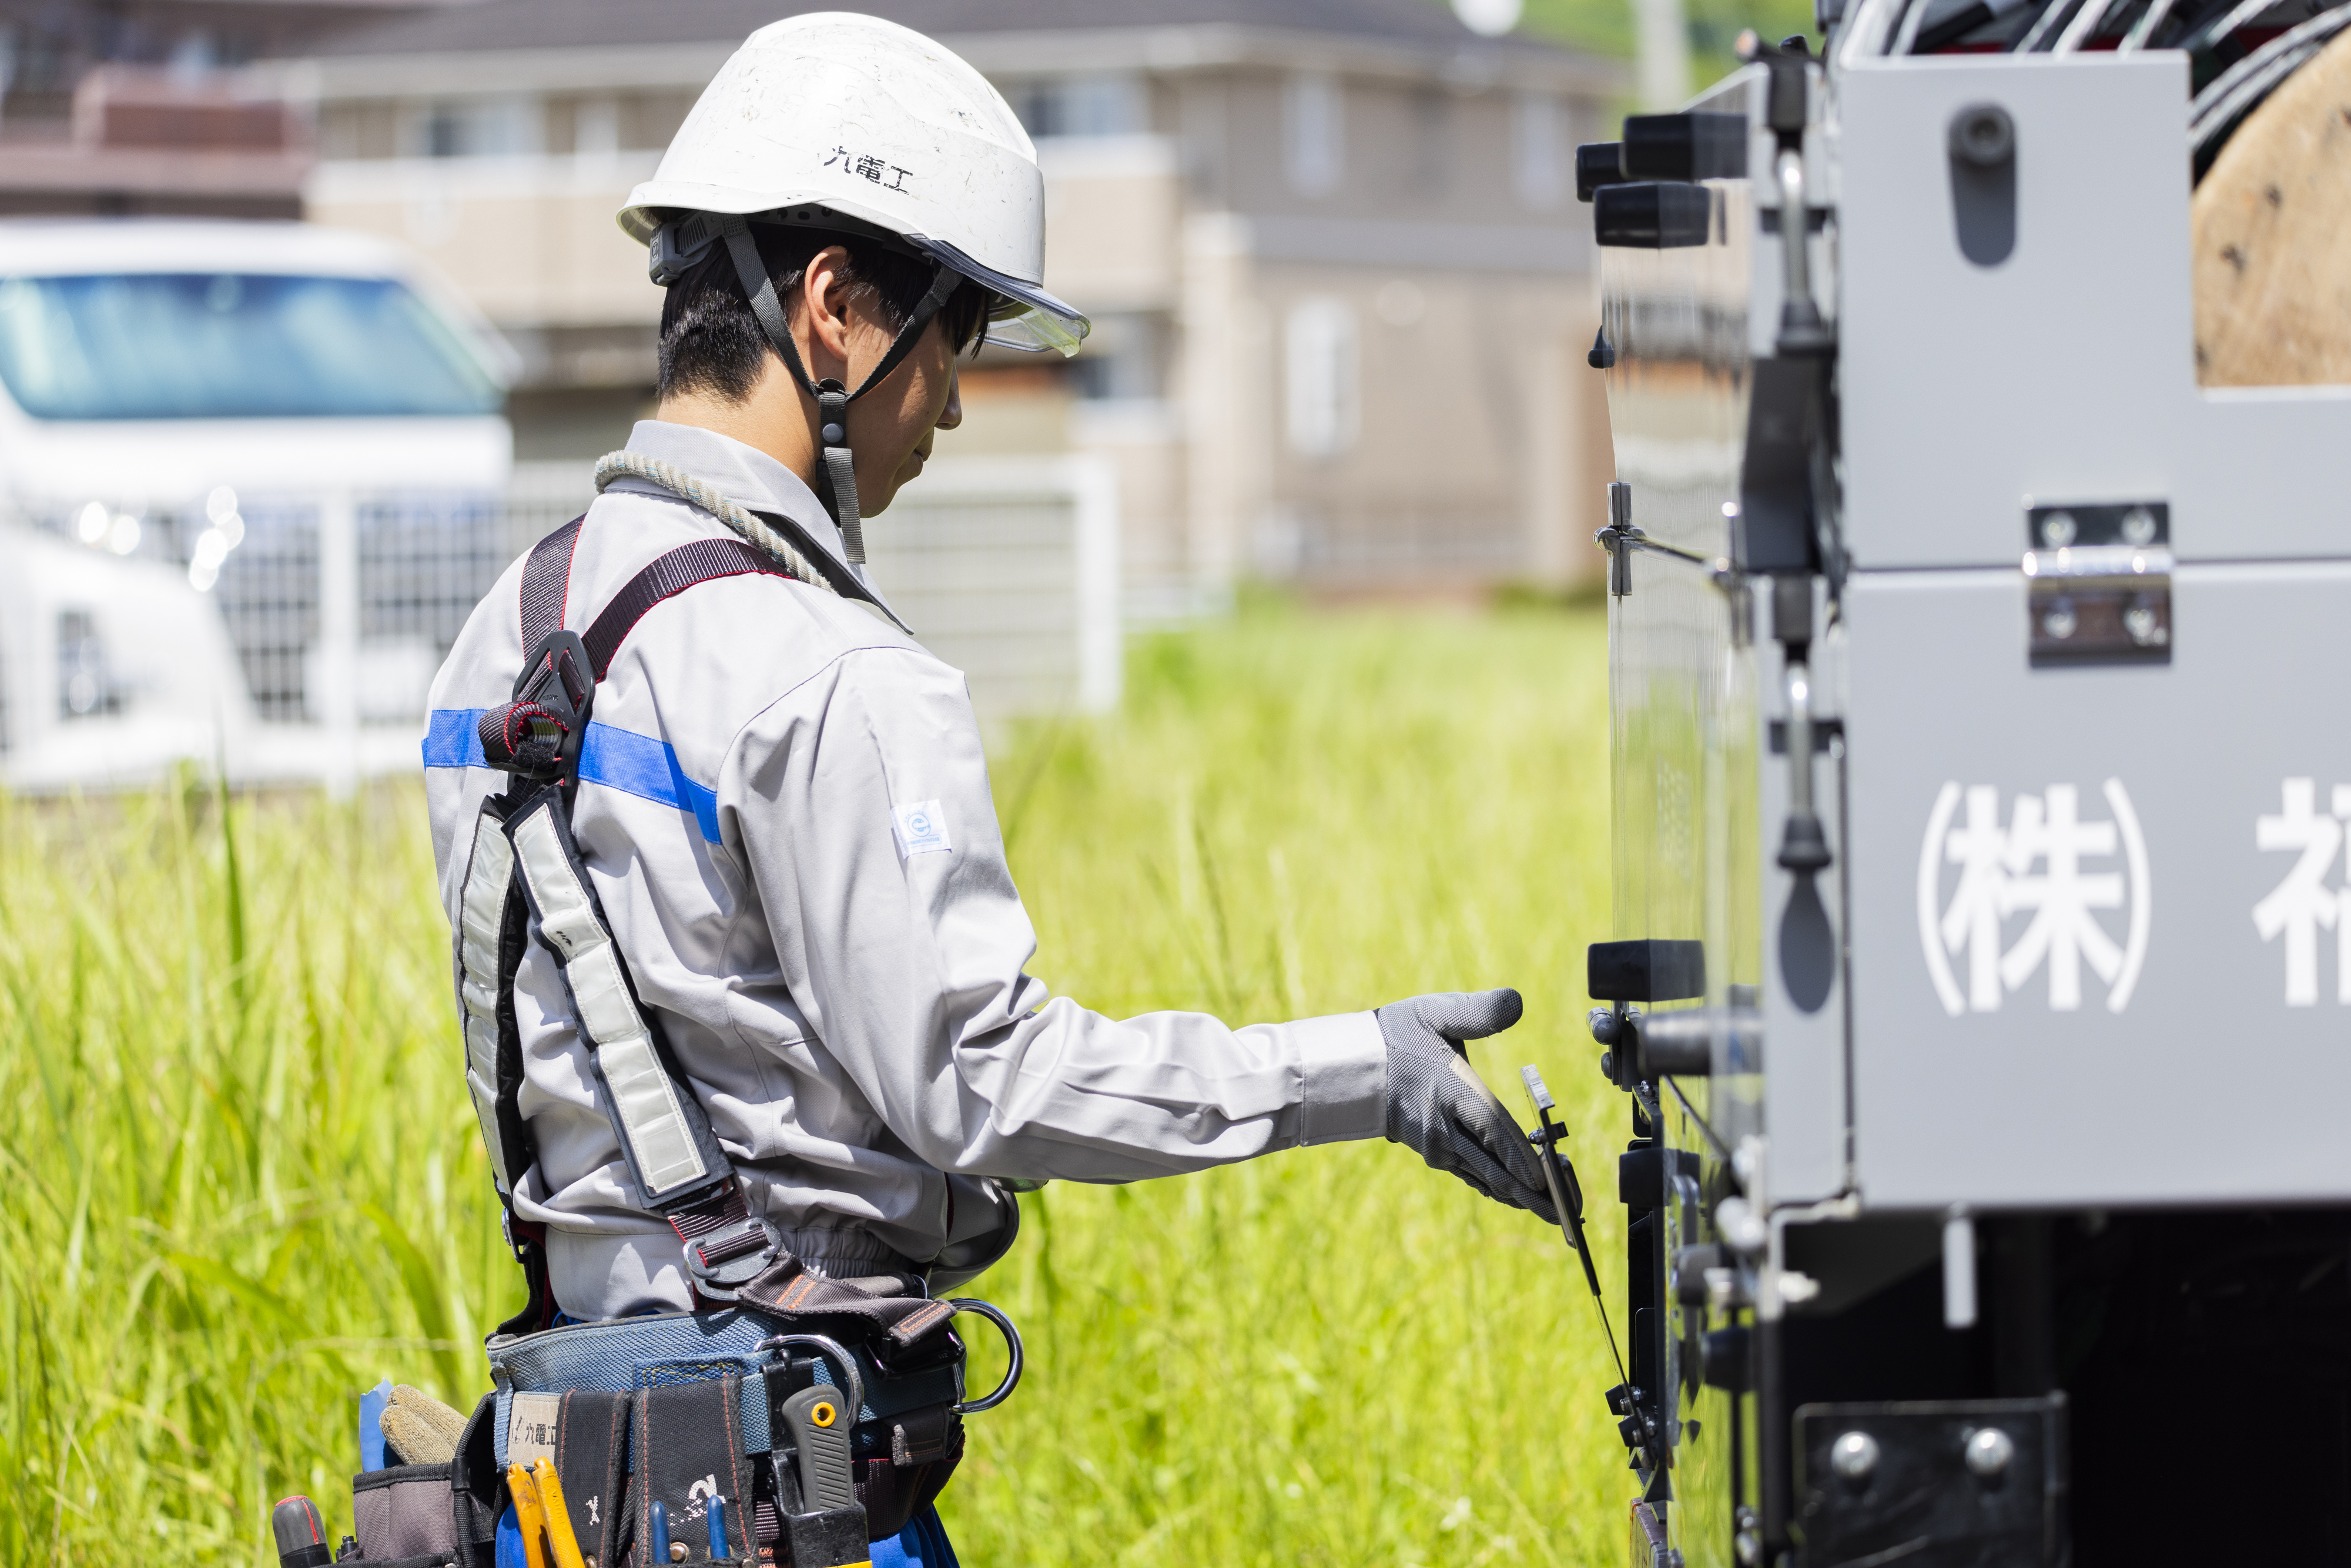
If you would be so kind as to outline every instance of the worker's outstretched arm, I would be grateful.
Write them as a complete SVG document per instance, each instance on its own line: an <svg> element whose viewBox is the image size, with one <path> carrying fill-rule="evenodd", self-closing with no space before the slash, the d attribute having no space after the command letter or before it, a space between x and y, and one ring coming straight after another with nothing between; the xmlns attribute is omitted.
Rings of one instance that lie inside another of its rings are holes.
<svg viewBox="0 0 2351 1568"><path fill-rule="evenodd" d="M1037 942L1008 868L977 726L959 674L915 649L870 648L847 654L745 728L728 762L740 772L737 828L793 993L809 1026L898 1140L939 1169L1015 1177L1125 1180L1193 1170L1294 1145L1386 1134L1389 1050L1370 1011L1236 1029L1204 1014L1170 1011L1116 1020L1088 1009L1024 973Z"/></svg>

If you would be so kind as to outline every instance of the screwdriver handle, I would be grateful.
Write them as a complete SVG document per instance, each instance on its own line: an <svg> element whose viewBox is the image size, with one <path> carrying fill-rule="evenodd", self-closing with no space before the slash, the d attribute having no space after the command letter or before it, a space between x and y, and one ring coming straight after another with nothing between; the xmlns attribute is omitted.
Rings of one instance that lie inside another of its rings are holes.
<svg viewBox="0 0 2351 1568"><path fill-rule="evenodd" d="M273 1533L282 1568L320 1568L332 1561L332 1550L327 1543L322 1516L315 1502L305 1494L284 1499L275 1505L272 1515Z"/></svg>

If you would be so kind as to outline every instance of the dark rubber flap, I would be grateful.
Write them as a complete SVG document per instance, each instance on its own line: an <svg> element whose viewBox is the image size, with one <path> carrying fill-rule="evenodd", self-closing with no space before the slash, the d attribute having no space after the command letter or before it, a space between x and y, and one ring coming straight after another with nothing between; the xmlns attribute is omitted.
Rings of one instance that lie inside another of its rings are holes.
<svg viewBox="0 0 2351 1568"><path fill-rule="evenodd" d="M1597 1000L1654 1003L1703 997L1706 989L1704 945L1699 941L1646 939L1590 944L1588 950L1588 994Z"/></svg>
<svg viewBox="0 0 2351 1568"><path fill-rule="evenodd" d="M870 1563L872 1553L868 1541L866 1513L862 1507L785 1516L785 1530L792 1568L848 1568Z"/></svg>
<svg viewBox="0 0 2351 1568"><path fill-rule="evenodd" d="M1605 247L1672 248L1705 246L1714 226L1714 195L1708 187L1695 184L1643 181L1599 187L1593 197L1596 243Z"/></svg>
<svg viewBox="0 0 2351 1568"><path fill-rule="evenodd" d="M1745 115L1704 111L1627 116L1624 123L1621 164L1627 178L1637 181L1699 181L1714 178L1742 178L1747 176L1749 125Z"/></svg>
<svg viewBox="0 0 2351 1568"><path fill-rule="evenodd" d="M747 1557L752 1550L747 1531L753 1516L751 1467L743 1451L740 1409L741 1378L731 1375L718 1379L644 1389L636 1394L635 1452L640 1458L637 1493L631 1504L638 1542L651 1541L650 1503L658 1499L664 1506L672 1547L684 1546L686 1563L711 1561L707 1522L712 1497L724 1497L730 1556Z"/></svg>

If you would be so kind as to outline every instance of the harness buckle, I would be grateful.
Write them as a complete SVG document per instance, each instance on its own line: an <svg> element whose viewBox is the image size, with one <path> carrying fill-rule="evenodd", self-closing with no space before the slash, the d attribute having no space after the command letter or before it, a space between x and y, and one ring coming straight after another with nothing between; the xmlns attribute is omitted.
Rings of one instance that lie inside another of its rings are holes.
<svg viewBox="0 0 2351 1568"><path fill-rule="evenodd" d="M510 703L484 712L477 729L487 766L526 779L551 781L569 779L577 766L595 690L593 665L580 636L559 629L542 637L517 680Z"/></svg>
<svg viewBox="0 0 2351 1568"><path fill-rule="evenodd" d="M684 1241L684 1260L697 1294L714 1301L734 1301L741 1288L764 1272L784 1249L780 1232L764 1214L747 1214Z"/></svg>

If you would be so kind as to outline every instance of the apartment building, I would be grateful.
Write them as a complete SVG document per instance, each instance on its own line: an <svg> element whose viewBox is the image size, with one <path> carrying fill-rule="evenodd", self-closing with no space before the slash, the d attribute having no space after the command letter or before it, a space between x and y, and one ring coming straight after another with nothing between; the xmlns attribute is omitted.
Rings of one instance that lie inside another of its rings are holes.
<svg viewBox="0 0 2351 1568"><path fill-rule="evenodd" d="M873 0L871 10L942 39L997 81L1035 137L1049 185L1048 287L1092 313L1097 331L1077 361L1050 365L991 352L966 373L968 421L942 454L1105 454L1116 465L1129 606L1145 617L1210 607L1251 575L1330 591L1471 588L1510 579L1561 583L1585 573L1607 468L1604 403L1583 359L1597 319L1589 233L1573 193L1573 147L1600 135L1602 109L1625 84L1617 65L1520 37L1479 37L1434 0ZM306 190L313 220L382 233L422 249L510 336L527 368L511 402L520 459L584 460L617 443L650 399L660 295L612 218L729 50L758 26L810 6L769 0L476 0L340 38L280 71L287 89L314 99L319 161Z"/></svg>
<svg viewBox="0 0 2351 1568"><path fill-rule="evenodd" d="M0 214L171 214L239 217L296 217L311 160L308 120L273 94L256 95L234 73L256 57L303 52L343 32L409 15L447 0L110 0L106 4L0 0Z"/></svg>

